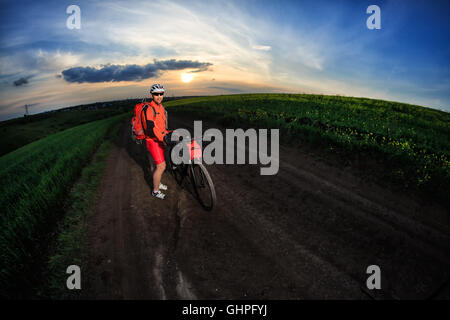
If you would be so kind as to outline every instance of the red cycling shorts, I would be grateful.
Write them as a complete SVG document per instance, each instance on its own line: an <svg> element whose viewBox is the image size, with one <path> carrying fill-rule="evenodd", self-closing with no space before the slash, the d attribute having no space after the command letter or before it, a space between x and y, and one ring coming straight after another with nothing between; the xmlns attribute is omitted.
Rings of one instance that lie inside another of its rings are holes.
<svg viewBox="0 0 450 320"><path fill-rule="evenodd" d="M164 148L162 144L162 143L155 141L151 139L147 140L146 138L145 142L147 150L148 150L152 157L156 165L158 165L164 162L165 162L164 155Z"/></svg>

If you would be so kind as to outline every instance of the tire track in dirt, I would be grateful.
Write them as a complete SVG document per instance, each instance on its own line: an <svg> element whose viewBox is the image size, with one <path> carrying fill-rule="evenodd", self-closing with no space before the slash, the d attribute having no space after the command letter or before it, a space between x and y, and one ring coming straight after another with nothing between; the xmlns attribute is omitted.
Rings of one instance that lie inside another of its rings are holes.
<svg viewBox="0 0 450 320"><path fill-rule="evenodd" d="M394 211L359 194L350 190L343 186L334 184L309 172L285 163L282 168L287 171L291 177L296 177L297 179L289 181L308 181L315 185L323 191L323 196L326 200L331 202L335 199L342 203L353 204L358 207L367 209L361 214L366 214L366 219L374 222L381 223L399 230L403 231L408 240L434 254L439 255L439 251L435 250L434 246L438 245L444 249L448 250L450 246L450 240L449 233L445 233L433 227L425 225L419 221L413 220L399 212ZM449 255L440 256L445 263L450 263ZM420 237L420 241L415 240Z"/></svg>
<svg viewBox="0 0 450 320"><path fill-rule="evenodd" d="M257 222L269 229L274 229L274 224L281 226L283 236L290 234L292 238L326 261L347 273L364 287L366 277L365 268L371 264L379 264L385 272L383 292L377 293L377 297L392 298L428 298L448 279L449 253L448 236L441 231L448 229L448 220L445 209L438 206L420 205L412 199L361 181L355 177L341 173L337 169L321 164L316 168L317 161L282 147L280 171L275 177L260 176L256 166L208 166L215 180L222 176L218 189L218 198L222 198L229 188L237 195L230 203L239 203L239 197L243 195L246 202L251 202L256 217L249 223L239 223L249 230ZM240 213L229 218L241 221L243 215L250 220L249 210L243 210L242 206L230 211ZM192 130L191 125L185 120L176 124ZM436 217L435 221L421 218L427 215ZM353 186L353 191L345 187L344 183ZM204 121L203 126L204 130L208 127ZM267 218L271 223L262 223ZM312 296L322 298L321 294ZM325 174L328 180L321 178ZM265 228L254 228L259 231ZM307 236L297 235L300 232ZM226 186L221 190L220 185Z"/></svg>
<svg viewBox="0 0 450 320"><path fill-rule="evenodd" d="M157 201L151 197L149 165L147 157L141 148L130 140L127 123L124 123L117 142L109 154L104 174L97 195L97 201L92 209L93 213L88 222L89 258L87 269L88 278L85 282L85 299L163 299L186 298L182 294L187 294L189 299L195 296L188 288L179 287L187 284L181 272L173 273L177 271L172 251L176 249L177 235L177 219L177 186L168 181L167 183L172 190L168 195L176 201Z"/></svg>
<svg viewBox="0 0 450 320"><path fill-rule="evenodd" d="M444 209L435 205L418 203L407 195L390 191L374 184L369 184L353 175L351 169L344 171L297 150L281 147L280 172L274 176L259 176L259 166L243 165L217 165L207 166L215 183L218 202L214 212L205 212L197 202L188 184L182 190L168 174L164 174L163 180L169 187L167 200L161 201L150 196L151 177L148 168L148 159L142 149L129 140L127 122L122 129L117 144L111 152L89 224L90 240L89 278L84 286L87 298L131 299L367 299L367 290L362 290L368 276L365 272L368 265L378 264L382 271L382 291L369 293L376 298L428 298L438 291L449 278L448 216ZM191 128L193 118L170 116L171 127ZM443 294L449 294L444 287Z"/></svg>

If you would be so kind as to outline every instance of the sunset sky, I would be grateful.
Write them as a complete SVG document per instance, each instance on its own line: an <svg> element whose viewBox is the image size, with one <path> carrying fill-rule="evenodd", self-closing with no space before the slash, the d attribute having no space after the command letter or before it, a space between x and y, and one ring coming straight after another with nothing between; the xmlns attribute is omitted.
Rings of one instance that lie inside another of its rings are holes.
<svg viewBox="0 0 450 320"><path fill-rule="evenodd" d="M450 1L317 1L188 1L62 1L0 1L0 121L23 115L25 104L29 104L31 114L62 107L94 102L147 96L150 84L161 83L166 87L168 96L229 94L253 92L283 92L335 94L391 100L421 105L450 111ZM381 30L369 30L366 26L367 6L377 4L381 10ZM65 10L72 4L79 5L81 12L81 29L67 29L66 22L69 16Z"/></svg>

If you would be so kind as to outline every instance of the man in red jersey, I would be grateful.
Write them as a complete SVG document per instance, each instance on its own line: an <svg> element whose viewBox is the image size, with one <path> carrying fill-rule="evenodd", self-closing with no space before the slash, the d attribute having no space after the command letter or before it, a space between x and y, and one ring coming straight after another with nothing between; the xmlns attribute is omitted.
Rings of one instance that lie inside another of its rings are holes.
<svg viewBox="0 0 450 320"><path fill-rule="evenodd" d="M161 178L166 166L164 155L164 136L169 132L167 129L167 112L161 103L163 99L165 90L161 84L155 84L150 87L150 92L152 99L146 111L146 124L147 128L146 133L145 144L147 149L151 155L156 165L156 168L153 173L153 185L152 196L156 197L160 199L165 199L165 194L159 190L167 190L167 186L161 183Z"/></svg>

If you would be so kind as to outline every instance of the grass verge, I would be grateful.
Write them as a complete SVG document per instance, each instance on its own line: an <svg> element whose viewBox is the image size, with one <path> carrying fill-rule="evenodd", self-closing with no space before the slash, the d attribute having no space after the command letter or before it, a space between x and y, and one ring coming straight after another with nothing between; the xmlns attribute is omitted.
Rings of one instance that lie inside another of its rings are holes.
<svg viewBox="0 0 450 320"><path fill-rule="evenodd" d="M67 277L70 276L66 272L68 266L73 265L84 266L87 256L86 250L87 242L87 229L86 220L91 211L91 206L93 202L105 168L109 152L117 136L120 126L116 126L107 136L94 155L91 162L82 170L81 177L74 185L69 195L65 204L65 215L58 225L57 232L58 235L48 260L46 282L44 286L44 296L53 299L78 299L82 297L81 290L71 290L67 289L66 284ZM82 275L81 279L86 278L83 268L81 271ZM82 284L83 289L83 280L81 280Z"/></svg>
<svg viewBox="0 0 450 320"><path fill-rule="evenodd" d="M0 218L0 295L6 298L27 298L34 296L36 285L42 281L40 275L44 267L43 261L48 253L48 247L52 240L55 227L64 215L63 208L67 195L83 169L108 133L116 127L118 122L130 114L125 114L71 128L31 143L4 156L0 157L0 179L4 182L0 186L0 202L2 209L2 214Z"/></svg>

